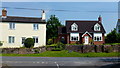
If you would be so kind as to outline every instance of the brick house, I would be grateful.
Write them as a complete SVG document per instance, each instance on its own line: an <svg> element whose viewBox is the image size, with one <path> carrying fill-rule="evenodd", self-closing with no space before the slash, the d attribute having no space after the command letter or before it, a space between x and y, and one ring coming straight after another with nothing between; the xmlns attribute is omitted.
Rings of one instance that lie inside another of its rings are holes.
<svg viewBox="0 0 120 68"><path fill-rule="evenodd" d="M87 20L82 21L84 20L67 20L66 22L66 26L62 27L58 27L58 39L59 41L64 43L67 44L71 44L76 43L89 45L87 44L96 44L94 45L104 44L105 42L104 38L105 38L104 34L106 33L104 28L102 24L102 17L100 16L99 15L98 20L95 21Z"/></svg>

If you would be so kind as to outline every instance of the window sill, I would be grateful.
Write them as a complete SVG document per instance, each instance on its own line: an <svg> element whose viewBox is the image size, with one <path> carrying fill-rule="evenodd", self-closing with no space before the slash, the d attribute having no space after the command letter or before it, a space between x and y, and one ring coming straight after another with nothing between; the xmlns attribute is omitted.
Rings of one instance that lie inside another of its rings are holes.
<svg viewBox="0 0 120 68"><path fill-rule="evenodd" d="M8 29L11 30L16 30L14 29Z"/></svg>

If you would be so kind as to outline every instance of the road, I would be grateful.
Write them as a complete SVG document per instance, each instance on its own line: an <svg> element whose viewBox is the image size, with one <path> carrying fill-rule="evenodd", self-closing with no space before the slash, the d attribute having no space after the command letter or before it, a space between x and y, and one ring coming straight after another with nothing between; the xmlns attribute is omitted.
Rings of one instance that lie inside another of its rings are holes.
<svg viewBox="0 0 120 68"><path fill-rule="evenodd" d="M65 66L71 66L68 68L72 67L81 66L89 66L87 67L92 66L90 67L95 66L96 66L100 67L109 65L118 64L120 62L120 58L116 57L2 57L2 64L9 66L42 66L40 67L45 66L51 66L53 68L53 67L57 68L61 68L62 66L66 68Z"/></svg>

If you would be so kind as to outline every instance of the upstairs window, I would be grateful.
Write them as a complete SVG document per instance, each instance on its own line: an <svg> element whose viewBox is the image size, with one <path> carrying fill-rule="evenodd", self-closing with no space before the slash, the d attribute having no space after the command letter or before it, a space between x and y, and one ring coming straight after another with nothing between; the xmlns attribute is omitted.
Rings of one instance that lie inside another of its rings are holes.
<svg viewBox="0 0 120 68"><path fill-rule="evenodd" d="M71 31L78 31L78 25L75 23L74 22L71 26Z"/></svg>
<svg viewBox="0 0 120 68"><path fill-rule="evenodd" d="M33 28L34 30L38 30L39 29L39 25L37 24L33 24Z"/></svg>
<svg viewBox="0 0 120 68"><path fill-rule="evenodd" d="M9 23L9 29L15 29L15 23Z"/></svg>
<svg viewBox="0 0 120 68"><path fill-rule="evenodd" d="M100 31L100 26L97 22L97 24L95 24L94 29L94 31Z"/></svg>

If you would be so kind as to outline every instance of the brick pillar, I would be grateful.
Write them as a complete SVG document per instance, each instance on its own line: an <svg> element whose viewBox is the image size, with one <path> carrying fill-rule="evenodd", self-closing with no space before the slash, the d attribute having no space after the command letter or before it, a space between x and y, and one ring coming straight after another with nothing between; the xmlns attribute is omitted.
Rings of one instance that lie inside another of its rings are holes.
<svg viewBox="0 0 120 68"><path fill-rule="evenodd" d="M69 44L70 38L68 33L67 36L67 44Z"/></svg>

